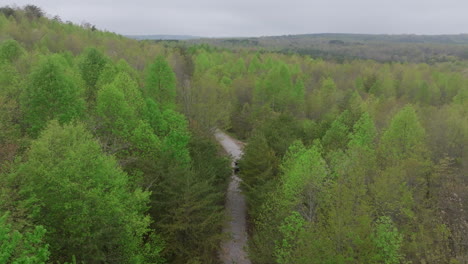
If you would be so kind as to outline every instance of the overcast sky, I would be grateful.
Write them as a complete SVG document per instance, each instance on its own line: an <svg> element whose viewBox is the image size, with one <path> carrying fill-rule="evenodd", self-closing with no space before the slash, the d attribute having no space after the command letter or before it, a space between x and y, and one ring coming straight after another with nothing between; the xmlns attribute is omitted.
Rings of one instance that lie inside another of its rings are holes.
<svg viewBox="0 0 468 264"><path fill-rule="evenodd" d="M152 34L192 35L212 37L229 36L258 36L315 33L430 34L455 34L468 32L468 0L304 0L163 0L15 0L0 0L0 6L33 4L39 6L49 15L59 15L64 21L69 20L76 23L89 22L99 28L126 35Z"/></svg>

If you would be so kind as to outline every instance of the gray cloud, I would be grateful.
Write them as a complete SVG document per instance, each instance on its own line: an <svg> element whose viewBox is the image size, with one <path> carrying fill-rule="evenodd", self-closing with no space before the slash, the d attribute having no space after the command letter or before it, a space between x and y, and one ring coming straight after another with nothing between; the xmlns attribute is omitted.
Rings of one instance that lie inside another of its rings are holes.
<svg viewBox="0 0 468 264"><path fill-rule="evenodd" d="M200 0L196 1L184 0L134 0L130 1L118 0L44 0L28 1L18 0L6 4L22 6L26 4L33 4L39 6L50 15L59 15L62 19L80 23L84 21L94 24L99 28L123 34L185 34L203 36L256 36L331 32L348 33L422 34L455 34L468 32L468 18L466 14L468 4L466 0L322 0L281 0Z"/></svg>

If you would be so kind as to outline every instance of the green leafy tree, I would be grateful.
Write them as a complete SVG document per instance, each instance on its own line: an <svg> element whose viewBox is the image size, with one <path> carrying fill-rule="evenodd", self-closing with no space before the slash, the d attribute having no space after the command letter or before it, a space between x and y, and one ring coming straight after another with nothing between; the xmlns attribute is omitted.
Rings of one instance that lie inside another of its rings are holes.
<svg viewBox="0 0 468 264"><path fill-rule="evenodd" d="M322 98L326 100L325 102L329 103L333 103L336 96L337 89L336 84L332 78L328 77L328 78L322 80L322 83L320 89L321 92L323 97Z"/></svg>
<svg viewBox="0 0 468 264"><path fill-rule="evenodd" d="M128 73L124 72L119 72L121 73L116 74L112 83L117 89L123 92L126 102L128 102L129 106L133 108L139 117L144 114L143 113L145 109L145 103L141 92L138 86L138 84Z"/></svg>
<svg viewBox="0 0 468 264"><path fill-rule="evenodd" d="M24 8L26 15L29 19L35 19L40 18L44 16L44 12L40 7L33 5L26 5Z"/></svg>
<svg viewBox="0 0 468 264"><path fill-rule="evenodd" d="M300 80L297 80L294 86L294 91L292 97L291 95L291 100L289 104L289 108L291 112L297 116L303 116L303 114L305 107L305 87L304 83L302 79L298 79Z"/></svg>
<svg viewBox="0 0 468 264"><path fill-rule="evenodd" d="M267 116L266 120L259 126L259 131L264 134L269 146L274 150L275 154L279 157L283 157L292 143L296 140L300 139L301 134L302 136L303 129L300 122L293 116L289 114L281 114L279 115Z"/></svg>
<svg viewBox="0 0 468 264"><path fill-rule="evenodd" d="M0 134L0 165L5 161L12 161L16 153L20 146L21 141L21 133L19 124L18 124L21 119L21 113L19 105L19 94L21 93L20 86L20 75L10 63L0 62L0 131L3 131Z"/></svg>
<svg viewBox="0 0 468 264"><path fill-rule="evenodd" d="M275 180L277 165L277 159L274 152L269 146L265 137L261 133L257 133L250 138L244 152L245 153L239 163L241 169L240 176L242 179L241 185L246 195L251 217L256 217L258 213L258 210L265 199L266 194L273 191Z"/></svg>
<svg viewBox="0 0 468 264"><path fill-rule="evenodd" d="M175 103L176 93L176 80L175 75L173 71L167 62L162 56L158 56L153 64L151 64L148 68L146 76L146 80L144 90L146 95L151 98L155 100L162 108L173 108Z"/></svg>
<svg viewBox="0 0 468 264"><path fill-rule="evenodd" d="M112 61L106 59L106 62L102 69L98 79L95 85L95 89L98 90L104 86L104 85L109 84L113 82L117 75L125 73L130 76L131 79L135 81L139 80L139 73L123 59L119 60L115 65Z"/></svg>
<svg viewBox="0 0 468 264"><path fill-rule="evenodd" d="M286 218L283 223L279 228L279 230L283 238L276 242L276 248L274 254L276 257L276 262L279 264L285 264L290 263L294 258L294 252L296 248L296 244L298 243L298 238L301 232L304 232L304 227L306 223L303 218L300 214L296 212L292 212L292 214Z"/></svg>
<svg viewBox="0 0 468 264"><path fill-rule="evenodd" d="M98 134L107 153L117 154L121 161L125 163L130 160L135 156L143 157L149 155L153 157L160 148L160 140L151 125L138 112L138 108L142 114L145 110L145 103L136 87L126 74L116 76L115 80L98 91L96 107Z"/></svg>
<svg viewBox="0 0 468 264"><path fill-rule="evenodd" d="M354 124L353 131L349 136L349 141L348 146L350 147L355 146L365 148L369 150L374 150L374 143L377 133L375 126L372 119L369 114L366 112L361 115L359 120Z"/></svg>
<svg viewBox="0 0 468 264"><path fill-rule="evenodd" d="M106 65L108 60L100 51L95 48L88 48L82 53L81 58L78 65L80 70L81 75L86 84L86 94L87 102L90 103L94 102L96 95L96 85L103 70Z"/></svg>
<svg viewBox="0 0 468 264"><path fill-rule="evenodd" d="M393 118L388 129L384 133L381 140L381 144L382 158L388 162L393 163L397 162L409 157L422 155L425 147L425 142L426 136L424 128L420 124L417 114L412 106L406 106L397 113Z"/></svg>
<svg viewBox="0 0 468 264"><path fill-rule="evenodd" d="M152 231L147 239L147 241L144 245L142 250L143 254L143 259L140 264L162 264L167 263L165 258L163 256L163 251L166 245L162 238L158 235L153 232Z"/></svg>
<svg viewBox="0 0 468 264"><path fill-rule="evenodd" d="M204 138L197 137L192 139L186 148L190 150L191 168L179 163L178 158L168 155L162 156L157 162L161 163L158 171L163 172L160 176L158 183L153 186L152 200L154 201L151 211L157 221L153 224L167 242L164 253L170 263L218 263L217 252L223 235L221 231L225 219L222 207L224 200L224 191L227 187L227 180L231 172L228 160L217 156L217 149L212 142Z"/></svg>
<svg viewBox="0 0 468 264"><path fill-rule="evenodd" d="M330 77L321 80L320 88L309 94L307 102L307 109L309 116L315 118L319 118L328 113L332 113L336 111L337 107L336 103L338 96L337 87L335 81Z"/></svg>
<svg viewBox="0 0 468 264"><path fill-rule="evenodd" d="M350 131L350 127L346 123L346 119L349 115L349 111L345 111L332 122L331 127L327 131L322 139L322 142L325 148L330 151L334 150L343 149L346 147L348 139L348 134Z"/></svg>
<svg viewBox="0 0 468 264"><path fill-rule="evenodd" d="M14 122L15 118L19 115L17 109L19 108L15 101L9 100L4 97L0 96L0 129L3 133L0 133L0 167L4 161L13 161L16 153L20 146L21 139L19 125Z"/></svg>
<svg viewBox="0 0 468 264"><path fill-rule="evenodd" d="M166 248L164 252L168 259L172 263L196 263L197 260L203 263L216 263L215 255L222 237L221 232L224 217L220 201L222 201L222 193L214 188L214 178L201 177L193 172L180 167L176 168L172 167L159 182L159 187L155 189L153 199L155 204L152 209L152 215L158 220L155 224L156 230L161 233L167 242Z"/></svg>
<svg viewBox="0 0 468 264"><path fill-rule="evenodd" d="M260 57L259 54L255 54L251 60L248 69L248 73L250 74L254 74L258 72L258 71L262 69L262 65L260 61Z"/></svg>
<svg viewBox="0 0 468 264"><path fill-rule="evenodd" d="M283 63L270 70L263 81L259 82L255 90L254 97L254 102L259 105L268 104L273 110L278 111L284 111L288 105L294 97L294 92L292 80L290 71L287 65Z"/></svg>
<svg viewBox="0 0 468 264"><path fill-rule="evenodd" d="M354 91L351 95L348 101L347 109L349 110L351 117L354 120L358 120L361 115L364 111L365 109L364 102L360 94L356 91Z"/></svg>
<svg viewBox="0 0 468 264"><path fill-rule="evenodd" d="M284 201L283 203L290 208L296 208L306 220L311 221L316 217L316 210L319 205L324 185L329 174L327 165L322 157L320 146L316 144L309 149L305 149L297 148L297 145L292 145L289 152L285 157L282 166L283 175L282 176L282 194Z"/></svg>
<svg viewBox="0 0 468 264"><path fill-rule="evenodd" d="M202 49L199 53L194 56L194 62L195 72L195 76L198 76L204 73L213 66L213 61L211 58L211 54L207 53L206 51Z"/></svg>
<svg viewBox="0 0 468 264"><path fill-rule="evenodd" d="M402 244L403 238L394 225L390 217L382 216L377 220L375 230L373 237L373 241L378 249L378 259L375 259L381 263L392 264L401 263L402 255L400 252Z"/></svg>
<svg viewBox="0 0 468 264"><path fill-rule="evenodd" d="M0 263L23 264L46 264L49 258L50 253L48 249L50 247L42 241L46 230L41 226L37 226L31 231L25 233L21 233L16 230L12 230L12 226L7 223L8 213L0 217Z"/></svg>
<svg viewBox="0 0 468 264"><path fill-rule="evenodd" d="M307 222L315 221L317 217L317 210L323 202L325 196L324 187L329 174L328 168L324 160L321 155L321 146L317 143L309 148L304 147L301 142L294 142L290 147L281 164L281 175L276 188L270 192L259 210L258 216L254 219L255 231L251 244L252 250L252 259L259 263L273 263L277 257L284 261L286 256L295 255L291 250L294 246L283 248L277 246L288 234L287 230L280 231L279 227L283 225L288 217L294 211ZM287 240L291 242L294 238L290 237ZM276 249L277 255L272 254Z"/></svg>
<svg viewBox="0 0 468 264"><path fill-rule="evenodd" d="M150 125L153 129L155 133L159 135L162 134L166 133L168 129L168 125L163 116L163 114L160 109L156 102L153 99L149 98L145 98L145 104L146 106L144 110L143 117Z"/></svg>
<svg viewBox="0 0 468 264"><path fill-rule="evenodd" d="M188 166L190 163L190 158L187 146L190 140L190 134L188 130L188 123L185 117L177 112L169 109L163 112L163 118L168 127L163 135L161 150L166 156L170 156L174 158L181 164Z"/></svg>
<svg viewBox="0 0 468 264"><path fill-rule="evenodd" d="M0 8L0 13L2 13L5 17L6 18L14 15L15 13L15 9L14 9L9 6L4 6Z"/></svg>
<svg viewBox="0 0 468 264"><path fill-rule="evenodd" d="M149 218L144 215L147 208L149 194L138 189L130 190L128 175L119 168L114 158L103 154L98 143L82 125L66 125L62 127L54 120L33 143L28 153L28 161L21 165L15 173L16 177L22 180L22 194L24 198L22 205L29 209L33 223L44 226L48 230L45 241L50 244L53 261L68 261L75 255L77 262L95 263L110 262L117 263L137 263L140 258L143 235L148 232Z"/></svg>
<svg viewBox="0 0 468 264"><path fill-rule="evenodd" d="M247 71L246 67L245 62L242 58L239 58L234 64L231 69L231 76L233 79L238 77L242 75Z"/></svg>
<svg viewBox="0 0 468 264"><path fill-rule="evenodd" d="M201 74L195 76L192 91L190 95L189 105L187 115L199 129L212 132L217 127L222 129L230 127L230 115L232 107L232 95L229 86L224 85L220 85L218 78L212 72L208 71L208 72Z"/></svg>
<svg viewBox="0 0 468 264"><path fill-rule="evenodd" d="M136 111L127 101L123 92L113 83L103 87L103 88L98 91L97 95L96 110L97 114L100 119L100 125L102 128L102 133L109 133L120 137L124 139L129 138L133 129L136 127L138 120L137 121Z"/></svg>
<svg viewBox="0 0 468 264"><path fill-rule="evenodd" d="M66 68L63 57L54 55L42 59L39 65L34 68L28 79L23 95L23 103L22 105L25 117L24 124L28 132L34 137L36 137L49 120L56 119L62 124L67 123L82 116L84 111L84 101L82 97L82 89L75 81L74 77Z"/></svg>
<svg viewBox="0 0 468 264"><path fill-rule="evenodd" d="M25 52L24 50L18 42L14 40L7 40L0 43L0 63L2 62L6 62L10 63L18 59Z"/></svg>

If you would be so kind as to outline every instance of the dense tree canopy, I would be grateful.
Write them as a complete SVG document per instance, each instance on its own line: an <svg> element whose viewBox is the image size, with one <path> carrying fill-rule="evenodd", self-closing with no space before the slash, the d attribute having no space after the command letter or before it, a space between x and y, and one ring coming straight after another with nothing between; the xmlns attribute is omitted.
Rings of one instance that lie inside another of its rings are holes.
<svg viewBox="0 0 468 264"><path fill-rule="evenodd" d="M67 67L65 59L58 55L45 58L35 67L29 77L23 94L24 102L25 126L27 131L33 136L37 136L40 130L44 128L49 120L56 119L63 124L67 123L79 117L83 114L85 105L84 104L82 87L79 86Z"/></svg>
<svg viewBox="0 0 468 264"><path fill-rule="evenodd" d="M43 242L43 237L46 231L42 226L36 226L33 231L23 234L17 231L11 229L11 225L7 223L8 214L1 216L0 219L0 260L2 263L29 264L45 264L49 257L48 245Z"/></svg>
<svg viewBox="0 0 468 264"><path fill-rule="evenodd" d="M147 75L145 85L145 91L148 97L152 98L154 100L159 104L166 107L173 107L175 102L176 92L175 88L176 84L175 74L169 66L166 60L162 56L158 56L153 64L150 65L147 71Z"/></svg>
<svg viewBox="0 0 468 264"><path fill-rule="evenodd" d="M218 263L224 225L228 220L223 207L230 174L229 161L214 140L213 131L219 128L245 141L244 155L239 162L241 187L247 201L249 256L253 263L465 263L468 257L468 186L466 177L468 168L468 88L467 63L459 53L466 45L450 48L458 58L434 53L430 43L421 44L421 49L404 44L395 49L398 53L389 58L390 44L380 53L351 45L349 58L329 56L342 52L335 43L320 43L320 49L307 55L246 47L228 41L230 49L184 42L136 41L86 25L81 26L48 17L39 7L0 7L0 263ZM391 63L355 59L356 57L373 58Z"/></svg>
<svg viewBox="0 0 468 264"><path fill-rule="evenodd" d="M87 101L91 102L95 100L96 85L101 73L106 65L106 59L102 53L97 50L93 48L88 48L83 52L81 62L80 60L79 66L81 75L86 84L86 93Z"/></svg>
<svg viewBox="0 0 468 264"><path fill-rule="evenodd" d="M24 182L22 194L25 198L24 206L31 206L30 211L33 221L46 227L48 231L46 236L53 253L52 258L59 260L70 260L73 255L80 261L84 261L88 263L111 262L134 263L138 257L143 236L148 230L149 218L144 215L148 201L148 194L140 190L131 190L128 186L128 175L118 168L115 159L103 154L98 144L82 125L68 125L61 127L57 122L53 121L49 125L33 143L28 153L28 161L21 165L15 173Z"/></svg>

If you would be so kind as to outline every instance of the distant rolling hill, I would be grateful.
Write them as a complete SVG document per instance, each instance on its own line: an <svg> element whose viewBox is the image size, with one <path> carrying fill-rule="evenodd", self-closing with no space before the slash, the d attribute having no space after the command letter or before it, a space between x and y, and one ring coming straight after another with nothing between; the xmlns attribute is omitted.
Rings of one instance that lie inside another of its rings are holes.
<svg viewBox="0 0 468 264"><path fill-rule="evenodd" d="M127 35L126 37L138 40L187 40L198 39L202 37L187 35Z"/></svg>
<svg viewBox="0 0 468 264"><path fill-rule="evenodd" d="M263 37L267 39L290 38L296 40L321 41L337 40L344 42L368 42L366 43L375 42L382 43L386 42L397 43L420 43L443 44L468 44L468 34L448 35L427 35L405 34L396 35L396 34L388 35L390 34L357 34L335 33L321 33L317 34L311 34L291 35L279 36Z"/></svg>
<svg viewBox="0 0 468 264"><path fill-rule="evenodd" d="M296 53L313 57L340 61L358 59L370 59L385 62L393 61L400 62L420 62L431 63L451 61L457 59L468 60L468 34L448 35L422 35L406 34L398 35L323 33L319 34L286 35L278 36L246 37L210 38L187 35L127 35L126 37L138 40L169 41L181 41L189 45L206 44L231 49L253 49L287 53Z"/></svg>
<svg viewBox="0 0 468 264"><path fill-rule="evenodd" d="M225 48L236 49L243 48L274 51L288 53L297 53L314 57L337 60L341 61L353 59L371 59L379 61L418 62L432 63L450 61L457 59L468 60L468 34L450 35L414 35L410 34L402 35L392 35L352 34L324 33L322 34L310 34L256 37L236 38L211 38L187 39L186 41L193 44L209 44Z"/></svg>

